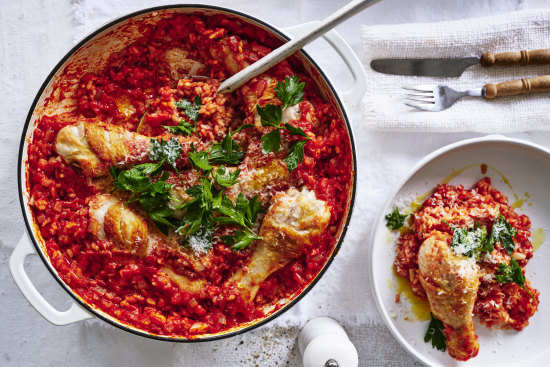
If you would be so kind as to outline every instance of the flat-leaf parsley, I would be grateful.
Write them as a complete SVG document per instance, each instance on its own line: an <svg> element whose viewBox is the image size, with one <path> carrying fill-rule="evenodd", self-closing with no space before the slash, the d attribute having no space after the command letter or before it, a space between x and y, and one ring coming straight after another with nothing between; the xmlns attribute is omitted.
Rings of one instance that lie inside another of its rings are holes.
<svg viewBox="0 0 550 367"><path fill-rule="evenodd" d="M284 82L279 81L276 86L275 91L278 97L282 100L284 104L284 108L293 105L302 101L304 93L303 91L305 87L305 82L300 83L300 79L297 75L293 75L293 76L285 78Z"/></svg>
<svg viewBox="0 0 550 367"><path fill-rule="evenodd" d="M515 259L512 258L509 265L503 263L499 263L496 278L498 282L503 283L515 283L527 292L536 303L536 300L532 293L526 288L525 283L525 277L520 266Z"/></svg>
<svg viewBox="0 0 550 367"><path fill-rule="evenodd" d="M453 226L446 222L442 222L451 227L453 231L453 238L451 244L451 248L455 253L469 257L475 256L477 258L480 252L490 252L493 250L489 245L489 241L487 237L487 229L484 227L477 224L471 229L464 229Z"/></svg>
<svg viewBox="0 0 550 367"><path fill-rule="evenodd" d="M160 166L165 162L171 165L180 179L183 185L183 181L180 175L176 165L176 161L180 154L182 150L182 146L177 139L173 138L167 141L160 139L150 139L151 144L150 147L149 158L154 161L158 161Z"/></svg>
<svg viewBox="0 0 550 367"><path fill-rule="evenodd" d="M196 120L197 120L202 102L201 98L197 95L194 99L193 103L192 103L186 99L181 100L176 102L176 107L184 110L187 116L192 120L196 122Z"/></svg>
<svg viewBox="0 0 550 367"><path fill-rule="evenodd" d="M189 123L184 120L181 120L178 125L175 126L171 126L163 125L163 127L173 134L179 134L184 136L188 136L196 132L196 128L194 124Z"/></svg>
<svg viewBox="0 0 550 367"><path fill-rule="evenodd" d="M423 341L427 342L431 341L432 347L437 349L440 351L446 351L446 338L443 332L445 328L443 322L438 319L434 317L434 315L430 313L431 317L431 321L430 322Z"/></svg>
<svg viewBox="0 0 550 367"><path fill-rule="evenodd" d="M491 252L496 242L500 241L507 253L511 255L514 251L515 245L513 240L517 233L517 232L506 220L503 215L499 213L498 217L494 220L491 234L489 240L489 245Z"/></svg>
<svg viewBox="0 0 550 367"><path fill-rule="evenodd" d="M386 222L386 226L392 230L396 230L402 227L403 227L405 219L407 218L408 214L403 214L405 215L400 214L400 213L397 207L394 207L393 211L385 216Z"/></svg>
<svg viewBox="0 0 550 367"><path fill-rule="evenodd" d="M285 78L284 82L279 81L275 89L276 94L284 104L282 107L279 105L267 104L263 107L259 105L256 105L257 112L261 119L262 126L270 126L275 128L274 130L261 137L262 145L262 152L265 154L272 152L278 153L281 145L281 139L280 130L287 130L288 134L305 137L305 140L297 141L291 144L289 148L289 152L285 160L288 169L291 173L303 159L304 153L304 147L307 141L311 139L301 128L292 125L288 123L281 125L282 113L288 106L296 104L303 101L303 90L305 86L304 82L300 83L299 77L295 75Z"/></svg>

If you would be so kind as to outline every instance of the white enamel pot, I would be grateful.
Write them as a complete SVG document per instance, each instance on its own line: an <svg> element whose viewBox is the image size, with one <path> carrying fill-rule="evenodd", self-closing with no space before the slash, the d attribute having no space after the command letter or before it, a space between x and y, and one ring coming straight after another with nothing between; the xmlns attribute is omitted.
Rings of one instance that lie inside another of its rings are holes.
<svg viewBox="0 0 550 367"><path fill-rule="evenodd" d="M238 327L234 329L194 339L156 335L123 323L86 303L63 282L52 265L29 208L29 194L27 189L26 174L27 148L32 137L36 121L45 114L62 111L66 107L53 104L45 104L47 98L55 94L56 86L63 82L67 71L80 68L80 73L96 70L106 63L108 55L121 49L140 36L136 25L146 22L150 23L175 14L186 14L198 12L207 16L221 14L262 28L280 40L287 40L310 29L316 22L309 23L282 30L263 21L237 11L219 7L194 4L190 5L168 6L147 9L130 14L112 21L97 30L78 43L55 67L46 79L39 91L31 107L23 129L18 162L18 180L21 206L27 229L10 258L10 270L16 283L31 305L46 319L55 325L65 325L94 317L99 318L115 326L139 335L162 340L183 342L213 340L242 333L259 326L275 318L287 310L309 291L325 271L340 248L351 214L355 195L356 177L356 161L354 143L346 108L355 108L365 91L366 77L361 63L350 47L337 32L331 31L322 36L343 59L354 79L353 85L349 90L337 93L330 81L316 63L302 50L296 55L316 83L321 96L336 109L344 122L349 135L353 161L353 178L350 187L346 213L335 249L321 271L301 293L278 310L263 318ZM75 301L67 311L60 311L51 306L34 286L26 273L23 265L26 256L38 254L54 277Z"/></svg>

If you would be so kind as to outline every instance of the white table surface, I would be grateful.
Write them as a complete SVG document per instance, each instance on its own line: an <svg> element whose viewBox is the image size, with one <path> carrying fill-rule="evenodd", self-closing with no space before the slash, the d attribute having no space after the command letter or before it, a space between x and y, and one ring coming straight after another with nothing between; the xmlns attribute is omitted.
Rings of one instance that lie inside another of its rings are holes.
<svg viewBox="0 0 550 367"><path fill-rule="evenodd" d="M54 326L47 322L28 304L15 285L8 270L9 256L25 229L18 201L16 176L17 156L22 125L35 94L49 72L62 56L74 45L75 23L71 9L72 4L82 0L48 2L44 1L18 1L0 0L0 67L2 71L0 94L1 117L0 144L2 159L0 163L0 327L0 366L192 366L227 365L227 359L244 366L299 366L301 358L296 343L298 328L271 327L267 325L241 336L211 343L177 344L149 340L106 326L100 322L84 322L62 327ZM504 0L485 1L477 10L471 5L478 1L454 0L441 1L425 0L387 0L336 28L358 53L361 24L386 24L434 21L486 15L507 9ZM400 174L404 174L408 165L414 163L424 155L446 144L478 135L469 133L451 134L378 133L370 132L364 139L366 146L358 151L358 158L365 168L358 173L359 184L371 185L382 181L389 189L399 178L384 181L383 168L391 165L392 161L400 161ZM346 330L359 351L360 365L385 366L412 366L418 364L393 338L381 321L370 324L346 325ZM285 10L285 16L277 16L277 1L240 0L236 3L219 0L199 2L232 7L280 26L288 26L322 18L343 5L347 0L296 0L295 11ZM71 299L61 289L37 257L27 259L27 268L31 278L47 299L59 309L67 309ZM323 45L319 44L307 49L336 83L336 87L345 88L349 80L341 64L317 49ZM526 133L512 134L550 147L549 133ZM550 7L550 0L509 0L507 4L518 4L523 7ZM385 198L372 198L373 211L359 220L371 221ZM350 113L354 124L361 123L358 110Z"/></svg>

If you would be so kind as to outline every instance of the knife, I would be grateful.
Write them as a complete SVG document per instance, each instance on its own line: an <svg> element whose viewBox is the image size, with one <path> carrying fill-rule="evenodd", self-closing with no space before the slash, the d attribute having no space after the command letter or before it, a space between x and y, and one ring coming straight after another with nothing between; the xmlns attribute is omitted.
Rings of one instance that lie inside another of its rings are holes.
<svg viewBox="0 0 550 367"><path fill-rule="evenodd" d="M375 71L387 74L418 76L438 76L459 77L467 67L478 64L487 67L495 65L533 65L550 64L550 49L540 49L532 51L509 52L494 54L490 53L486 53L479 57L455 58L412 59L376 59L371 61L370 66Z"/></svg>

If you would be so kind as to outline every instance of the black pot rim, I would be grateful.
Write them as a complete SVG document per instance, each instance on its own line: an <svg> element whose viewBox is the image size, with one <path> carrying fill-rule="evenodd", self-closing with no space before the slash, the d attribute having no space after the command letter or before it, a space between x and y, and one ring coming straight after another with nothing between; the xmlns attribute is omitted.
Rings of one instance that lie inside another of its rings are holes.
<svg viewBox="0 0 550 367"><path fill-rule="evenodd" d="M349 135L353 162L353 181L351 197L348 213L336 246L321 270L311 282L292 300L268 316L252 324L233 331L194 339L153 334L128 325L105 316L93 307L84 302L59 276L42 250L34 234L32 225L27 218L23 192L24 192L22 171L25 166L23 159L23 152L25 145L25 140L34 111L43 92L55 74L72 55L89 41L100 33L113 26L128 19L144 14L162 10L186 8L193 8L219 11L239 16L258 23L285 39L289 41L289 37L277 28L255 17L235 10L217 6L198 4L182 4L178 5L166 5L144 9L116 18L88 35L70 49L51 71L37 93L30 108L23 128L18 157L18 187L20 203L24 219L29 235L38 254L52 275L62 287L77 303L94 316L117 328L124 330L133 334L152 339L164 341L185 343L213 341L239 335L264 325L281 315L291 308L309 292L326 271L339 251L347 230L353 210L355 200L357 180L357 166L354 139L350 123L343 104L331 82L316 62L302 49L300 51L319 73L331 92L340 108L341 113Z"/></svg>

